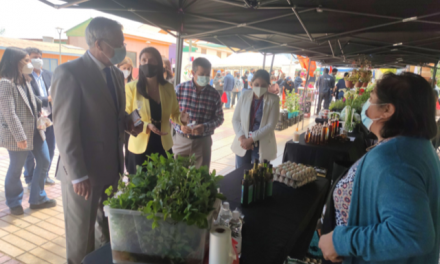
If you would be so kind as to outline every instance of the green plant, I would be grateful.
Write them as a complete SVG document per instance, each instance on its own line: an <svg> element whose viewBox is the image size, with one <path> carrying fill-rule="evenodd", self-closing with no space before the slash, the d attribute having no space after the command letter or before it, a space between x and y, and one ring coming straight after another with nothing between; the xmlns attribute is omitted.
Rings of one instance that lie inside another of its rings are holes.
<svg viewBox="0 0 440 264"><path fill-rule="evenodd" d="M339 111L343 109L345 106L345 101L344 103L343 99L339 99L339 100L334 101L330 103L329 109L332 111L339 110Z"/></svg>
<svg viewBox="0 0 440 264"><path fill-rule="evenodd" d="M300 107L299 104L299 97L292 89L292 92L287 92L285 105L289 113L296 111L298 111Z"/></svg>
<svg viewBox="0 0 440 264"><path fill-rule="evenodd" d="M109 198L104 204L117 209L123 209L136 210L144 212L148 219L154 219L153 228L157 227L161 218L164 220L171 218L175 221L182 221L190 225L196 225L200 228L205 228L208 226L207 219L208 214L214 209L212 207L216 198L225 199L222 195L217 193L217 188L219 183L223 176L216 176L216 172L209 173L207 167L196 168L192 165L194 157L189 158L179 157L175 160L172 154L168 153L166 158L156 153L151 155L141 168L139 165L136 175L129 175L129 183L125 184L121 179L118 184L118 195ZM114 190L110 187L105 191L110 197Z"/></svg>

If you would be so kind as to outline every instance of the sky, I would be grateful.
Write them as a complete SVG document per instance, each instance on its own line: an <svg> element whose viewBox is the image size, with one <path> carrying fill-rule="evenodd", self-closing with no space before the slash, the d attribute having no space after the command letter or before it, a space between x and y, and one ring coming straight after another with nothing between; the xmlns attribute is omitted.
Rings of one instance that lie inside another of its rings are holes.
<svg viewBox="0 0 440 264"><path fill-rule="evenodd" d="M102 16L116 20L122 24L126 28L136 28L143 24L137 22L104 13L90 9L62 9L58 10L47 5L37 0L0 0L0 28L5 30L2 37L36 39L40 39L44 36L54 37L56 39L60 38L56 28L59 27L63 28L63 32L77 25L92 17ZM55 0L48 0L55 4L63 4L63 1ZM62 39L67 39L66 35L62 33Z"/></svg>

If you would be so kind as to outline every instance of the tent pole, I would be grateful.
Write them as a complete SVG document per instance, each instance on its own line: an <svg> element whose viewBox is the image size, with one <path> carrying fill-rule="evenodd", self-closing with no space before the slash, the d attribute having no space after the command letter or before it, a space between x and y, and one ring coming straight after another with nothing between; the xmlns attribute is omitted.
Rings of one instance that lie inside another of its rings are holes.
<svg viewBox="0 0 440 264"><path fill-rule="evenodd" d="M435 88L436 82L435 78L436 80L437 69L438 63L439 62L435 63L433 74L432 81L432 88Z"/></svg>
<svg viewBox="0 0 440 264"><path fill-rule="evenodd" d="M181 38L181 33L179 32L177 32L176 53L176 62L174 86L177 86L179 83L180 85L181 74L182 62L183 44L184 40L185 39Z"/></svg>
<svg viewBox="0 0 440 264"><path fill-rule="evenodd" d="M270 75L272 73L274 61L276 54L272 54L272 59L270 69Z"/></svg>
<svg viewBox="0 0 440 264"><path fill-rule="evenodd" d="M265 68L266 58L266 53L264 53L263 64L263 70Z"/></svg>
<svg viewBox="0 0 440 264"><path fill-rule="evenodd" d="M306 33L310 40L311 41L313 42L313 38L312 37L305 26L299 15L296 11L296 9L295 11L296 6L292 8L292 10L296 16L301 25Z"/></svg>
<svg viewBox="0 0 440 264"><path fill-rule="evenodd" d="M311 59L309 58L308 68L307 71L307 75L304 89L303 96L303 115L305 114L304 112L306 104L306 96L307 90L309 79L310 73ZM302 131L304 128L304 118L303 116L302 125Z"/></svg>

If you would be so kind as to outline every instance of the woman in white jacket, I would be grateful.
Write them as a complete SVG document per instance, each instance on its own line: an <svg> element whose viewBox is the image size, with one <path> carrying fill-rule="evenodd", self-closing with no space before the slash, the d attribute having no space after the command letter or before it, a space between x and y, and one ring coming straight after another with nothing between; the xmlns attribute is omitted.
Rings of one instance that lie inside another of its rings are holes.
<svg viewBox="0 0 440 264"><path fill-rule="evenodd" d="M268 72L264 70L258 70L250 81L251 82L252 90L243 91L235 109L233 119L233 126L236 136L232 144L231 149L236 155L236 169L246 164L251 164L255 159L268 160L275 160L277 151L275 135L274 131L278 120L279 112L279 96L267 92L270 84L270 76Z"/></svg>

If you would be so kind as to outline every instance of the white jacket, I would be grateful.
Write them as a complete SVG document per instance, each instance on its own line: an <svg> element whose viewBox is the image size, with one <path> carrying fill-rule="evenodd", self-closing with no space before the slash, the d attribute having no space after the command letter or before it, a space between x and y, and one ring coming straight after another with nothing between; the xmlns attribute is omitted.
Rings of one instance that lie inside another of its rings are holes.
<svg viewBox="0 0 440 264"><path fill-rule="evenodd" d="M259 141L259 150L260 160L275 160L277 153L277 148L275 134L274 130L278 121L279 113L279 96L272 94L266 92L263 97L264 98L263 109L263 114L259 129L253 132L253 141ZM246 150L241 147L238 139L243 135L248 139L249 132L250 116L252 101L254 97L254 94L252 90L248 90L243 92L238 102L234 112L232 123L236 135L232 144L231 149L238 156L242 157L246 154Z"/></svg>

